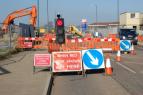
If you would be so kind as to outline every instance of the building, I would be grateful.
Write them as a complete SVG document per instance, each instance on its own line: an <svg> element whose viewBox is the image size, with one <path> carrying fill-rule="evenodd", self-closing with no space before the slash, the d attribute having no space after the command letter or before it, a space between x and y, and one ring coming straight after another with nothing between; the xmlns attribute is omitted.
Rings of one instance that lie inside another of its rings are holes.
<svg viewBox="0 0 143 95"><path fill-rule="evenodd" d="M117 32L118 27L119 23L118 25L119 22L100 22L96 23L93 23L88 25L88 30L91 31L98 32L103 34L103 36L107 36L109 34L116 34Z"/></svg>
<svg viewBox="0 0 143 95"><path fill-rule="evenodd" d="M143 13L137 12L123 12L125 13L121 13L120 16L120 27L127 28L135 28L137 30L143 30Z"/></svg>

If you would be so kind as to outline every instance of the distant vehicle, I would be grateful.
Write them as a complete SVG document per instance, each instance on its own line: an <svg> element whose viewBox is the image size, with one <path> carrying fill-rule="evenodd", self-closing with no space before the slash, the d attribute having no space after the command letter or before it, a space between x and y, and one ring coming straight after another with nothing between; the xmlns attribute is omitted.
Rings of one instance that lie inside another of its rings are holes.
<svg viewBox="0 0 143 95"><path fill-rule="evenodd" d="M133 43L135 45L137 45L138 40L137 39L138 34L137 33L135 29L123 28L118 30L120 31L118 32L120 40L130 40L132 44Z"/></svg>

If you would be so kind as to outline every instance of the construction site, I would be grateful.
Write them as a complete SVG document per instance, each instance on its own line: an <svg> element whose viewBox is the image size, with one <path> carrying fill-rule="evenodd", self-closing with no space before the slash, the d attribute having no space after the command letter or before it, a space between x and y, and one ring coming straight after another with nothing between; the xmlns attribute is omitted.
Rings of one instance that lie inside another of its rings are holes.
<svg viewBox="0 0 143 95"><path fill-rule="evenodd" d="M141 95L143 92L142 88L143 86L143 76L142 78L143 71L142 69L143 65L142 61L143 51L143 34L140 30L140 33L135 26L131 27L123 26L122 15L123 14L119 15L120 18L118 22L99 22L87 24L87 19L82 19L80 26L72 24L66 25L64 16L57 12L54 20L54 24L53 28L37 26L39 18L39 14L38 9L36 5L32 5L31 7L18 9L10 12L0 24L0 85L0 94L5 95L94 95L115 95ZM22 20L19 24L15 24L15 20L21 20L21 18L26 17L27 15L29 19L28 19L27 23L22 23Z"/></svg>

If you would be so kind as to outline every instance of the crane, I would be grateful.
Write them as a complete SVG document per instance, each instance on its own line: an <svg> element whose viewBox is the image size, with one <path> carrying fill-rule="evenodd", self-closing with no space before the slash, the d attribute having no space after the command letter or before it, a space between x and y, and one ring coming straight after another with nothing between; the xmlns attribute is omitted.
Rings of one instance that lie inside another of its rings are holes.
<svg viewBox="0 0 143 95"><path fill-rule="evenodd" d="M7 16L3 22L2 29L4 32L7 32L8 28L8 24L9 25L14 23L14 19L29 15L30 15L30 24L34 26L35 28L36 26L37 12L36 6L34 5L31 7L26 8L18 10L17 10L11 13Z"/></svg>

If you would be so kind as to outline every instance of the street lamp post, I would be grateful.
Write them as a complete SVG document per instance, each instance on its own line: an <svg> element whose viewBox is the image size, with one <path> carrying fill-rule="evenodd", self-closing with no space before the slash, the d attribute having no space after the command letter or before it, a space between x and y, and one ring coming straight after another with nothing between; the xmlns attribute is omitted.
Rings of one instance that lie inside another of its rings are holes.
<svg viewBox="0 0 143 95"><path fill-rule="evenodd" d="M48 8L49 10L48 6L48 2L49 4L48 0L47 1L47 30L50 30L48 29L49 27L49 15Z"/></svg>
<svg viewBox="0 0 143 95"><path fill-rule="evenodd" d="M94 18L96 18L95 22L95 26L94 31L97 31L97 26L96 25L98 21L98 9L97 5L95 5L96 11L96 15L95 13L96 17Z"/></svg>
<svg viewBox="0 0 143 95"><path fill-rule="evenodd" d="M97 14L98 12L97 5L95 5L96 9L96 24L98 20L98 15Z"/></svg>
<svg viewBox="0 0 143 95"><path fill-rule="evenodd" d="M38 10L38 14L37 21L38 19L37 24L38 24L38 28L40 27L39 22L39 12L40 14L39 9L39 0L37 2ZM40 29L38 29L38 30L39 30Z"/></svg>
<svg viewBox="0 0 143 95"><path fill-rule="evenodd" d="M119 23L120 25L120 11L119 4L119 0L117 0L117 15L118 27L117 29L119 30L119 25L120 27Z"/></svg>
<svg viewBox="0 0 143 95"><path fill-rule="evenodd" d="M40 12L39 11L39 4L40 4L39 0L37 0L38 13L37 18L37 26L38 30L37 28L37 34L35 35L39 36L39 31L40 33L39 26L40 28L39 19L40 19L39 16Z"/></svg>

